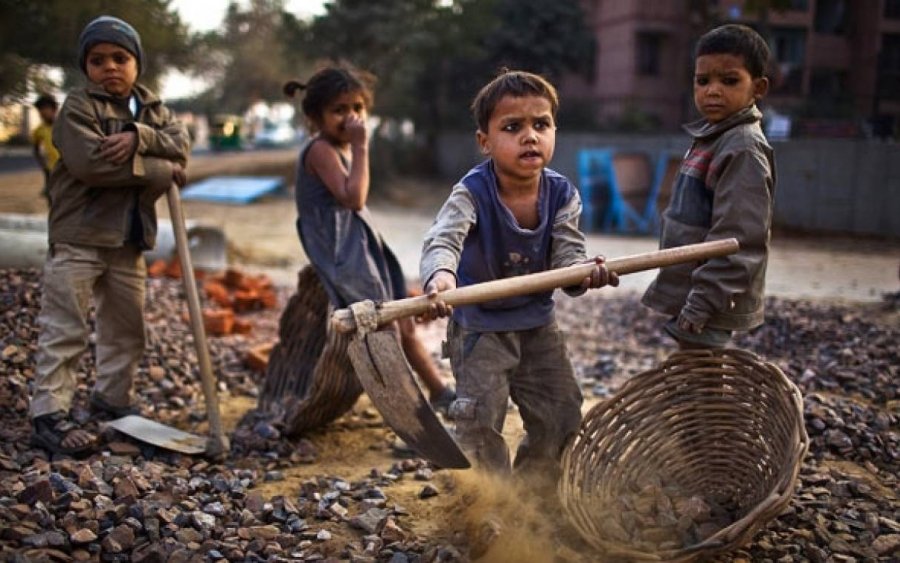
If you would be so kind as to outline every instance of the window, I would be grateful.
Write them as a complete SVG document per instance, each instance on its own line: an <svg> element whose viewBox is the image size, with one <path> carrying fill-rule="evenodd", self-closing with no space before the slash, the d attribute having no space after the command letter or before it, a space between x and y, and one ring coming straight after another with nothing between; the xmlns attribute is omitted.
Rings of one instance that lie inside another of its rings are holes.
<svg viewBox="0 0 900 563"><path fill-rule="evenodd" d="M878 93L882 98L895 100L900 99L900 34L885 34L883 37L881 52L879 54L879 62Z"/></svg>
<svg viewBox="0 0 900 563"><path fill-rule="evenodd" d="M776 60L782 64L786 63L788 64L802 66L805 59L806 35L804 29L786 28L777 28L772 30L772 43L771 47Z"/></svg>
<svg viewBox="0 0 900 563"><path fill-rule="evenodd" d="M815 32L839 35L844 34L847 28L847 21L848 12L845 0L818 0L815 5Z"/></svg>
<svg viewBox="0 0 900 563"><path fill-rule="evenodd" d="M900 0L885 0L884 9L884 17L890 19L900 19Z"/></svg>
<svg viewBox="0 0 900 563"><path fill-rule="evenodd" d="M807 36L805 30L794 28L774 28L771 34L771 50L775 59L778 70L773 79L773 94L798 95L802 93L803 70L805 60L805 52Z"/></svg>
<svg viewBox="0 0 900 563"><path fill-rule="evenodd" d="M790 10L806 12L809 8L809 4L808 0L790 0L789 7Z"/></svg>
<svg viewBox="0 0 900 563"><path fill-rule="evenodd" d="M659 76L661 64L662 34L651 32L642 32L637 34L637 74L641 76Z"/></svg>

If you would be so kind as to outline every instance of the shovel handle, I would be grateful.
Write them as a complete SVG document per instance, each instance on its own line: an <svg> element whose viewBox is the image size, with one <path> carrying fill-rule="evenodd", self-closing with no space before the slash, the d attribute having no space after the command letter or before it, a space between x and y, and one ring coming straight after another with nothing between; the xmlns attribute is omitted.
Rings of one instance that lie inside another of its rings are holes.
<svg viewBox="0 0 900 563"><path fill-rule="evenodd" d="M228 452L229 447L227 438L224 434L220 416L218 396L210 358L195 277L193 268L179 189L174 182L166 194L180 263L198 363L210 432L206 453L212 457L217 457Z"/></svg>
<svg viewBox="0 0 900 563"><path fill-rule="evenodd" d="M436 298L449 305L456 306L476 304L494 300L543 292L562 287L578 286L593 270L596 263L590 262L547 271L501 279L462 287L441 292L434 300L425 295L377 304L378 325L382 326L399 319L425 313ZM623 275L681 263L699 261L736 253L739 249L739 244L735 237L644 253L607 260L605 264L610 271ZM332 325L340 334L356 331L356 322L350 309L339 309L332 315Z"/></svg>

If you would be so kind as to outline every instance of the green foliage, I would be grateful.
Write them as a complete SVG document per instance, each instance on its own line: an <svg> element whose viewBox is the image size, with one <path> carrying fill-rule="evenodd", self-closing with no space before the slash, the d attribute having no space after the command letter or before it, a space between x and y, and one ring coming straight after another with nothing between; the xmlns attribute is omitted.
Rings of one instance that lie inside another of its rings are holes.
<svg viewBox="0 0 900 563"><path fill-rule="evenodd" d="M307 24L284 10L284 0L251 0L246 8L234 2L229 4L221 29L209 33L197 39L196 50L203 52L194 68L197 73L213 79L214 87L199 97L200 106L206 107L208 113L241 113L255 101L285 101L281 86L290 78L304 73L309 65L303 46L307 40Z"/></svg>
<svg viewBox="0 0 900 563"><path fill-rule="evenodd" d="M33 65L60 66L66 71L66 83L78 82L82 72L76 68L78 37L85 24L100 15L112 15L130 22L140 33L145 54L145 66L142 71L141 81L155 88L162 73L170 67L185 68L192 62L192 42L185 25L166 0L0 0L0 98L20 98L26 92L26 80Z"/></svg>
<svg viewBox="0 0 900 563"><path fill-rule="evenodd" d="M551 79L557 79L566 71L589 73L593 65L595 48L592 32L584 24L584 15L578 1L535 1L523 2L514 0L496 1L495 13L498 21L503 23L486 38L487 49L494 62L508 67L540 73Z"/></svg>
<svg viewBox="0 0 900 563"><path fill-rule="evenodd" d="M555 81L566 71L587 72L593 65L594 44L577 0L383 0L375 3L365 0L336 0L326 6L326 13L314 19L302 40L295 36L295 46L315 57L333 61L347 61L376 75L379 79L376 95L377 113L383 117L397 120L412 119L430 154L435 150L437 133L446 129L474 130L469 104L480 87L504 67L540 72Z"/></svg>

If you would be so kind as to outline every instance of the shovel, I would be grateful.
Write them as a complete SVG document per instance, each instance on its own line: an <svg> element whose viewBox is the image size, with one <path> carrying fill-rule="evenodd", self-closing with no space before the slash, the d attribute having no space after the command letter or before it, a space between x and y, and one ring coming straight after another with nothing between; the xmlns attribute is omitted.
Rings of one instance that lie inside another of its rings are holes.
<svg viewBox="0 0 900 563"><path fill-rule="evenodd" d="M167 198L189 311L190 320L195 344L210 433L207 438L184 432L143 417L132 415L108 422L108 426L139 440L164 448L188 454L206 453L209 457L216 458L225 454L229 449L229 444L222 428L217 391L208 349L192 262L190 257L188 239L178 185L173 184L167 192Z"/></svg>
<svg viewBox="0 0 900 563"><path fill-rule="evenodd" d="M399 319L425 313L434 300L425 295L378 304L368 301L353 304L350 308L336 311L331 318L335 330L342 333L356 332L348 347L348 353L360 382L388 425L409 445L421 455L439 467L461 469L470 467L470 463L437 417L420 390L394 332L377 329ZM577 285L594 270L595 264L591 262L537 273L495 280L441 292L438 298L450 306L472 305L493 300L537 293ZM738 241L734 238L673 248L608 260L605 267L621 275L682 263L700 261L736 253L739 249Z"/></svg>

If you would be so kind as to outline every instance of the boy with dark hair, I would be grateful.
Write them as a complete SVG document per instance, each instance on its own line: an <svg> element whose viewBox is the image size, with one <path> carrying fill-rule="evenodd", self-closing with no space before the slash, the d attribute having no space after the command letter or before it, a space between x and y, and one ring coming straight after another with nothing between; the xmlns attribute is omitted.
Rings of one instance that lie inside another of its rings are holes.
<svg viewBox="0 0 900 563"><path fill-rule="evenodd" d="M145 342L143 315L146 269L142 251L154 247L157 227L154 203L174 182L183 187L189 144L188 132L154 94L137 82L144 59L139 35L127 22L104 15L87 24L79 39L78 63L91 84L68 95L53 128L53 140L62 155L50 178L49 254L44 270L35 384L30 406L33 425L32 443L54 453L76 454L91 450L95 438L68 416L76 387L75 371L88 343L88 314L92 295L96 302L96 350L97 378L90 400L90 409L101 416L117 417L138 412L131 403L132 382Z"/></svg>
<svg viewBox="0 0 900 563"><path fill-rule="evenodd" d="M555 148L555 119L559 101L555 88L540 76L524 72L503 72L480 91L471 106L478 126L477 141L487 160L470 171L455 187L426 236L420 271L427 295L435 299L429 317L453 315L448 326L448 351L457 387L457 399L450 407L460 445L481 465L500 472L510 471L509 451L502 434L509 397L519 406L526 433L515 458L515 468L532 470L552 479L557 473L561 450L580 425L582 396L567 354L563 335L555 323L552 291L452 309L441 301L439 292L457 287L556 268L587 261L583 236L577 226L582 206L576 189L566 178L547 168ZM581 295L587 288L618 284L617 275L608 271L599 256L594 271L577 287L566 289L572 295Z"/></svg>
<svg viewBox="0 0 900 563"><path fill-rule="evenodd" d="M742 25L729 24L714 29L700 38L696 48L694 102L703 119L684 126L694 139L674 182L670 204L664 214L660 248L667 248L710 240L737 238L741 248L738 253L698 263L670 266L662 269L643 297L643 304L672 317L663 328L683 348L719 348L728 344L733 330L748 330L763 323L764 287L775 183L774 154L760 127L761 113L755 105L768 91L768 79L764 76L770 53L765 42L754 30Z"/></svg>
<svg viewBox="0 0 900 563"><path fill-rule="evenodd" d="M34 157L40 166L44 174L44 186L42 190L42 195L49 200L48 195L48 187L49 175L59 158L59 153L52 141L52 127L57 115L58 104L54 96L47 94L43 94L35 101L34 106L38 111L42 123L32 131L31 137Z"/></svg>

